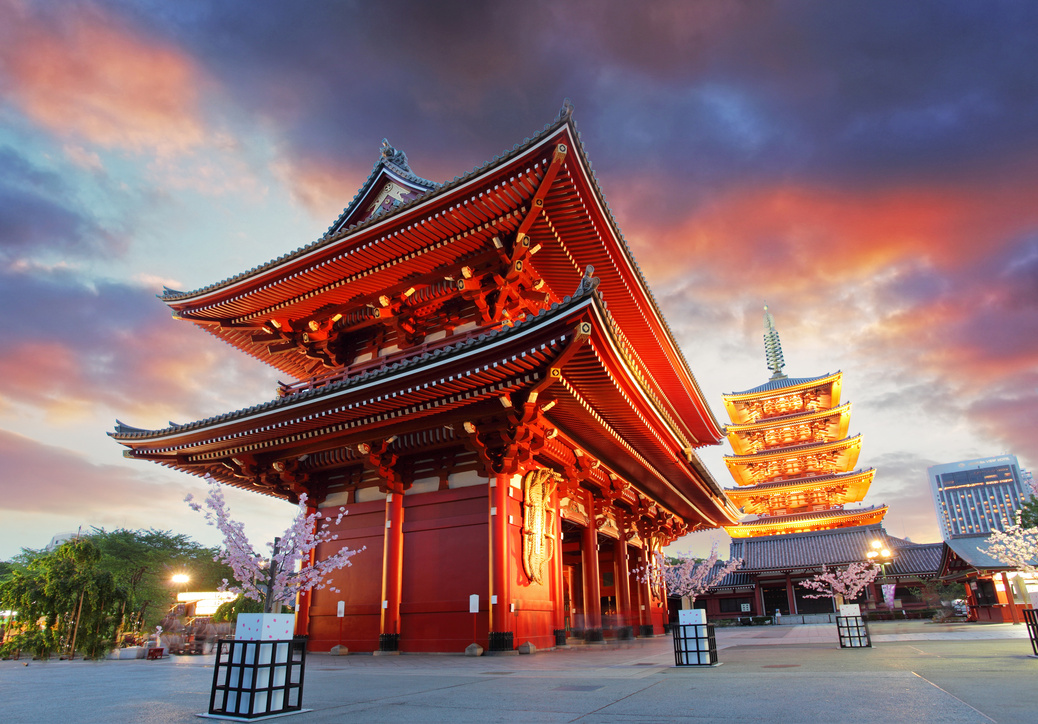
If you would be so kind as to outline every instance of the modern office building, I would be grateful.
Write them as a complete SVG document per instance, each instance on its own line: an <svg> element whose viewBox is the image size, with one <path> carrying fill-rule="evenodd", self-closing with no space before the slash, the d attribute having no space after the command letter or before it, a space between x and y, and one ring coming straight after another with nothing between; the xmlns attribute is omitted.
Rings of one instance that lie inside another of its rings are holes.
<svg viewBox="0 0 1038 724"><path fill-rule="evenodd" d="M931 466L927 470L944 541L966 536L985 535L994 530L1004 530L1007 522L1012 523L1018 510L1031 494L1024 482L1025 471L1021 471L1017 458L1012 454Z"/></svg>

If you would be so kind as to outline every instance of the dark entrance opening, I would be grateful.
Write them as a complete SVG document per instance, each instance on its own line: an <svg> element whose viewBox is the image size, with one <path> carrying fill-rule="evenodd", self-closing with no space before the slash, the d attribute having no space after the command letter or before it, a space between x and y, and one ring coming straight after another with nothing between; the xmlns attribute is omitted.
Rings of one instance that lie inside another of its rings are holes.
<svg viewBox="0 0 1038 724"><path fill-rule="evenodd" d="M779 586L762 586L762 592L765 611L765 615L774 615L776 610L780 611L782 615L790 615L788 599L785 586L784 584Z"/></svg>

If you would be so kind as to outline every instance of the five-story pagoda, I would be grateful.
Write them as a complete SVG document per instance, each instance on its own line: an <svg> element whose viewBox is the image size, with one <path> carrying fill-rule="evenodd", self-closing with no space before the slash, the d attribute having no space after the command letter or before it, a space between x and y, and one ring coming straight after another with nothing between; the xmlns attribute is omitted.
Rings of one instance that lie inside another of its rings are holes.
<svg viewBox="0 0 1038 724"><path fill-rule="evenodd" d="M861 435L848 437L851 403L840 404L842 372L807 378L790 378L783 373L784 362L779 335L767 305L764 312L766 360L773 376L764 384L746 391L722 395L731 423L725 430L735 455L724 457L727 466L739 488L726 490L729 497L745 514L758 516L724 528L734 539L879 524L886 512L886 505L848 510L844 505L862 501L875 475L875 469L854 470L861 447Z"/></svg>

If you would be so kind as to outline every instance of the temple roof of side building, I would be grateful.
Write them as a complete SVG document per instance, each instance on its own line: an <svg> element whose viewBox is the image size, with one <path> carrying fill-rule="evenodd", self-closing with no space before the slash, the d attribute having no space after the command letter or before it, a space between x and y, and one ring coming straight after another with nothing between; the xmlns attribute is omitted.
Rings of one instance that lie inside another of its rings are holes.
<svg viewBox="0 0 1038 724"><path fill-rule="evenodd" d="M853 521L857 519L860 523L879 522L889 508L884 505L859 508L845 509L838 508L761 517L754 520L742 521L734 526L725 526L726 531L735 539L754 537L766 537L766 533L753 530L763 531L767 528L835 524L839 520ZM777 533L772 537L787 534Z"/></svg>
<svg viewBox="0 0 1038 724"><path fill-rule="evenodd" d="M980 572L989 571L1006 571L1015 570L1015 567L992 557L985 550L990 544L987 534L970 536L958 536L945 541L947 547L942 562L943 575L948 576L951 571L949 564L952 553L968 566ZM1034 558L1031 562L1038 565L1038 558Z"/></svg>
<svg viewBox="0 0 1038 724"><path fill-rule="evenodd" d="M828 373L814 377L801 377L797 378L789 377L785 377L769 380L765 383L754 388L738 392L734 392L723 395L726 397L758 394L761 393L778 391L787 388L825 381L829 378L837 376L840 372Z"/></svg>
<svg viewBox="0 0 1038 724"><path fill-rule="evenodd" d="M737 573L745 575L768 571L784 571L816 569L823 565L842 566L854 562L864 561L873 541L880 540L894 552L894 559L887 567L887 575L897 577L935 576L940 569L943 543L917 544L889 535L880 524L828 530L732 540L730 554L732 558L742 558L743 566ZM730 587L738 584L726 578L717 588Z"/></svg>

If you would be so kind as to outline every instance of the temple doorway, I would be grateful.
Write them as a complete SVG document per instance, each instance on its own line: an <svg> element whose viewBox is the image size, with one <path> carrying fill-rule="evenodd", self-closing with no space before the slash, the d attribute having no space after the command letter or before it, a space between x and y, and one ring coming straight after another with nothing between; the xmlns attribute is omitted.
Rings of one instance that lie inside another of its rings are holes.
<svg viewBox="0 0 1038 724"><path fill-rule="evenodd" d="M783 615L790 615L789 603L785 585L784 583L780 585L761 586L765 615L773 615L777 609Z"/></svg>

